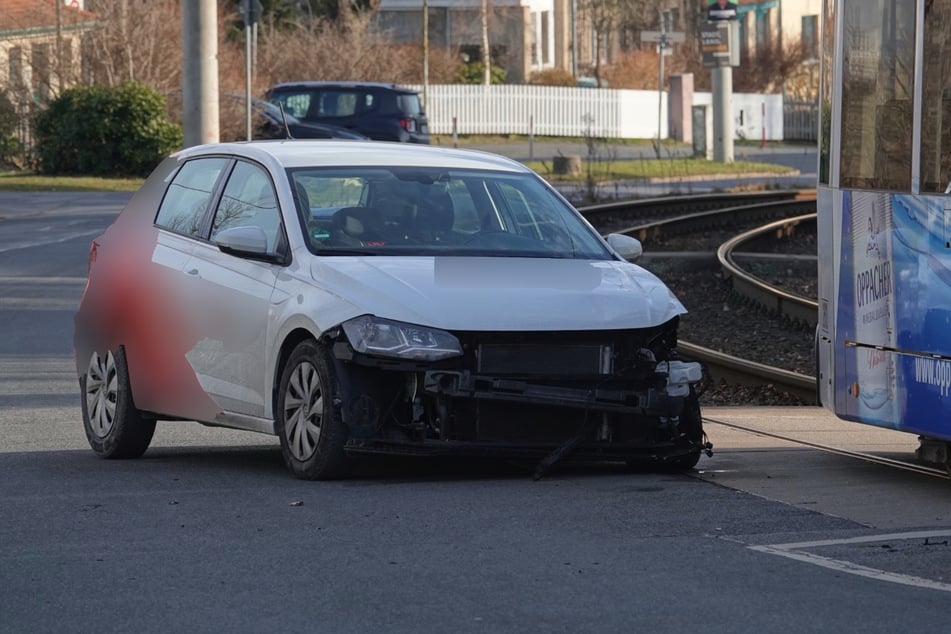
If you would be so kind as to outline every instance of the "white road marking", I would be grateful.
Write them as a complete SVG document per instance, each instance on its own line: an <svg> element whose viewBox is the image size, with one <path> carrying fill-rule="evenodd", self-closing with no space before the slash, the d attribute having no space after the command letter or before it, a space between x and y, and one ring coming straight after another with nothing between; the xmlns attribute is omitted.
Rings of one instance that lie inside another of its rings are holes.
<svg viewBox="0 0 951 634"><path fill-rule="evenodd" d="M951 592L951 584L913 576L895 573L801 551L812 548L903 540L951 536L951 530L935 530L885 534L851 538L755 546L748 546L751 550L784 557L837 571L888 582L941 591Z"/></svg>
<svg viewBox="0 0 951 634"><path fill-rule="evenodd" d="M86 284L87 277L58 277L52 276L48 277L28 276L0 276L0 284L26 284L30 285L47 284Z"/></svg>
<svg viewBox="0 0 951 634"><path fill-rule="evenodd" d="M102 234L103 230L99 228L87 231L69 234L56 239L35 241L17 244L5 247L0 247L0 253L36 247L65 242L78 238L94 235L98 235Z"/></svg>

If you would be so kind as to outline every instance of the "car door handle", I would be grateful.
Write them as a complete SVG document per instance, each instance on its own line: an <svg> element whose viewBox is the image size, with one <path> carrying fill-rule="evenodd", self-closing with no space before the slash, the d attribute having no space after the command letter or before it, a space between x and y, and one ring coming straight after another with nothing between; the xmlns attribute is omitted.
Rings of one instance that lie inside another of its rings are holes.
<svg viewBox="0 0 951 634"><path fill-rule="evenodd" d="M193 268L193 269L188 270L187 269L186 274L192 277L200 277L200 273L198 269L197 268Z"/></svg>

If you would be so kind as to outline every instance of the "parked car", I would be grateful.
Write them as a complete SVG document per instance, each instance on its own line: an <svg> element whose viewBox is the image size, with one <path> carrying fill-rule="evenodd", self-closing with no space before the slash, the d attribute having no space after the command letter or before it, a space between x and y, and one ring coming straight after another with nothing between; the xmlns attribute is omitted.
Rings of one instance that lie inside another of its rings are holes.
<svg viewBox="0 0 951 634"><path fill-rule="evenodd" d="M136 457L146 451L158 420L187 420L278 435L286 464L297 477L317 479L345 475L351 455L382 453L478 453L539 458L539 473L567 454L610 460L650 460L679 470L694 466L705 447L695 384L703 378L699 364L677 358L677 327L684 307L657 277L628 260L642 253L637 239L615 234L603 238L544 180L516 161L486 153L425 146L330 140L326 141L269 141L195 146L170 156L157 167L110 227L91 244L88 281L75 321L74 343L85 433L95 453L107 458Z"/></svg>
<svg viewBox="0 0 951 634"><path fill-rule="evenodd" d="M365 82L361 83L351 83L312 81L303 81L278 84L267 91L266 100L276 105L281 104L285 111L300 121L307 123L318 122L352 130L376 140L426 144L430 143L428 123L417 91L390 84Z"/></svg>
<svg viewBox="0 0 951 634"><path fill-rule="evenodd" d="M303 122L286 113L282 113L279 106L263 100L255 100L253 110L256 116L252 120L254 139L338 139L367 140L368 137L355 131L324 123L314 122Z"/></svg>

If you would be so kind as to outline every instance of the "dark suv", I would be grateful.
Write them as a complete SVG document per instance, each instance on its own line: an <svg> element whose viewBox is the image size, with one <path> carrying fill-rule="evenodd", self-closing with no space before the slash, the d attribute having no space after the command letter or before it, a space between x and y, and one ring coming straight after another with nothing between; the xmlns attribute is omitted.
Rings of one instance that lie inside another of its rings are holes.
<svg viewBox="0 0 951 634"><path fill-rule="evenodd" d="M429 144L428 123L417 92L394 84L309 81L278 84L267 91L266 98L271 103L283 105L285 112L304 122L318 122L352 130L376 140Z"/></svg>

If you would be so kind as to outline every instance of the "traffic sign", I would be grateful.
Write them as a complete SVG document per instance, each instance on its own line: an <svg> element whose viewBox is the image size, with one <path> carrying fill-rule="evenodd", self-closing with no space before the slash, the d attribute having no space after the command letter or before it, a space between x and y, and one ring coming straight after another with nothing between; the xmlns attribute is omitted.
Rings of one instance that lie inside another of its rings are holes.
<svg viewBox="0 0 951 634"><path fill-rule="evenodd" d="M681 43L685 41L685 33L681 32L642 31L640 33L640 38L642 42L673 43Z"/></svg>

